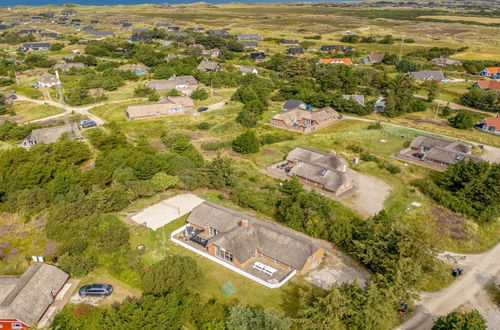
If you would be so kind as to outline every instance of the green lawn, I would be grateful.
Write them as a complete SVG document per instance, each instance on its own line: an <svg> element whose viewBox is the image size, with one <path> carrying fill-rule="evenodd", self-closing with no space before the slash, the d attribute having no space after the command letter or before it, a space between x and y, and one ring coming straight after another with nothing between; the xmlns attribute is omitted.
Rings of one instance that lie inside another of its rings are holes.
<svg viewBox="0 0 500 330"><path fill-rule="evenodd" d="M42 105L24 101L17 101L12 104L12 109L15 113L14 117L13 119L19 123L23 123L38 119L47 117L62 113L65 111L60 108L54 106L42 104Z"/></svg>

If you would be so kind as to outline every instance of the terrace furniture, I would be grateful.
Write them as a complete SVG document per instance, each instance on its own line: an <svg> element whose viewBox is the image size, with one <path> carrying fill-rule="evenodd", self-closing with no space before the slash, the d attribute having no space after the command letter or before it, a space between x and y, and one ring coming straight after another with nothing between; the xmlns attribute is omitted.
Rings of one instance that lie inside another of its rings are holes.
<svg viewBox="0 0 500 330"><path fill-rule="evenodd" d="M256 269L270 276L275 275L273 274L277 272L277 270L271 267L259 262L256 262L252 264L252 268Z"/></svg>

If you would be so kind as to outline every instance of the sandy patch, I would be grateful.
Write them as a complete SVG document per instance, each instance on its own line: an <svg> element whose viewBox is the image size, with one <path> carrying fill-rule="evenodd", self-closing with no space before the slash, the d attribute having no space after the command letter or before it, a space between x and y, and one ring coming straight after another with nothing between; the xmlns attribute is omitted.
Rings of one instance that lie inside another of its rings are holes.
<svg viewBox="0 0 500 330"><path fill-rule="evenodd" d="M365 282L369 279L370 275L368 271L354 261L337 250L331 249L325 249L325 256L319 266L306 274L305 279L311 283L326 290L330 289L335 284L341 284L356 281L363 286Z"/></svg>
<svg viewBox="0 0 500 330"><path fill-rule="evenodd" d="M130 218L139 225L144 225L151 229L155 230L192 211L192 209L201 204L204 200L192 194L181 194L155 204L144 209Z"/></svg>
<svg viewBox="0 0 500 330"><path fill-rule="evenodd" d="M340 201L347 206L354 209L363 215L369 217L375 215L383 209L385 200L391 191L391 187L386 183L384 181L373 176L357 172L351 171L352 174L356 176L357 184L359 188L356 192Z"/></svg>

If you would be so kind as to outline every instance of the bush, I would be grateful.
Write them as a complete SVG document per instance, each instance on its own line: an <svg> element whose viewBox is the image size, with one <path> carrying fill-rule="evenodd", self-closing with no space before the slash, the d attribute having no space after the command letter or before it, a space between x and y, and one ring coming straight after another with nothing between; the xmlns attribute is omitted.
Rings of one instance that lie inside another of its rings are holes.
<svg viewBox="0 0 500 330"><path fill-rule="evenodd" d="M204 100L208 98L209 96L208 92L205 89L201 88L197 88L196 90L192 92L190 96L192 99L199 100Z"/></svg>
<svg viewBox="0 0 500 330"><path fill-rule="evenodd" d="M380 159L377 157L367 152L363 152L362 154L361 152L360 158L361 160L369 162L370 161L377 163L380 163Z"/></svg>
<svg viewBox="0 0 500 330"><path fill-rule="evenodd" d="M151 266L143 276L143 288L145 293L149 293L157 295L163 295L171 291L180 290L191 287L196 287L200 280L202 273L194 259L186 256L173 255L167 257Z"/></svg>
<svg viewBox="0 0 500 330"><path fill-rule="evenodd" d="M401 172L400 168L397 166L389 164L385 165L384 167L389 173L393 174L397 174Z"/></svg>
<svg viewBox="0 0 500 330"><path fill-rule="evenodd" d="M394 37L391 35L385 35L381 41L378 43L385 44L393 44L394 42Z"/></svg>
<svg viewBox="0 0 500 330"><path fill-rule="evenodd" d="M452 127L460 129L465 129L470 128L474 125L475 121L474 117L472 113L472 112L465 110L459 110L457 114L454 116L448 119L448 122Z"/></svg>
<svg viewBox="0 0 500 330"><path fill-rule="evenodd" d="M379 130L383 128L382 124L378 121L377 122L373 122L368 125L367 130Z"/></svg>
<svg viewBox="0 0 500 330"><path fill-rule="evenodd" d="M233 140L232 147L234 151L239 153L246 154L257 153L260 148L260 141L252 130L248 130L237 137Z"/></svg>
<svg viewBox="0 0 500 330"><path fill-rule="evenodd" d="M432 328L432 330L447 330L451 329L456 330L486 330L487 328L486 320L484 318L476 309L472 311L463 313L461 312L453 312L445 316L439 317Z"/></svg>
<svg viewBox="0 0 500 330"><path fill-rule="evenodd" d="M137 97L145 97L150 95L154 93L154 90L146 86L139 86L134 89L134 96Z"/></svg>
<svg viewBox="0 0 500 330"><path fill-rule="evenodd" d="M168 175L163 172L159 172L154 175L150 180L156 192L160 192L166 190L175 186L179 183L179 178L178 178L174 176Z"/></svg>
<svg viewBox="0 0 500 330"><path fill-rule="evenodd" d="M202 122L200 123L199 123L195 126L200 130L208 130L212 127L211 126L209 122Z"/></svg>
<svg viewBox="0 0 500 330"><path fill-rule="evenodd" d="M95 268L96 262L94 257L80 254L70 255L65 253L59 260L59 267L66 272L73 276L82 276L86 275Z"/></svg>
<svg viewBox="0 0 500 330"><path fill-rule="evenodd" d="M262 145L265 145L277 143L285 141L293 140L294 138L293 136L283 135L269 134L265 134L260 136L260 140Z"/></svg>

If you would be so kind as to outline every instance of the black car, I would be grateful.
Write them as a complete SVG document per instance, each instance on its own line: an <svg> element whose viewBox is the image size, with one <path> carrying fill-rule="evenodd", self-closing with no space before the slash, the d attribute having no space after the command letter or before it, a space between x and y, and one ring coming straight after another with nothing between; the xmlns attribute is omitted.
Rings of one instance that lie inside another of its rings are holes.
<svg viewBox="0 0 500 330"><path fill-rule="evenodd" d="M203 112L208 110L208 107L201 107L196 110L199 112Z"/></svg>
<svg viewBox="0 0 500 330"><path fill-rule="evenodd" d="M457 277L462 275L464 270L461 268L455 268L457 269L453 269L452 272L452 276Z"/></svg>
<svg viewBox="0 0 500 330"><path fill-rule="evenodd" d="M80 288L79 293L81 297L89 296L93 296L102 297L109 296L113 292L113 288L112 285L108 284L92 284L90 285L86 285Z"/></svg>

